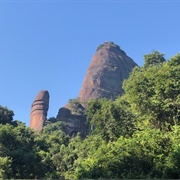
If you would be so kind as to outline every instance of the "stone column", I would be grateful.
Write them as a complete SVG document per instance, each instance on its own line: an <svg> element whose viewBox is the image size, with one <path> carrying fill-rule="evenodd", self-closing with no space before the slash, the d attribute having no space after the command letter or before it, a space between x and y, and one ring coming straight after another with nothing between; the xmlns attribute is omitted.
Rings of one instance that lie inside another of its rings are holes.
<svg viewBox="0 0 180 180"><path fill-rule="evenodd" d="M42 130L45 120L46 122L47 117L47 113L49 106L49 92L47 90L43 90L39 92L36 97L33 103L31 108L30 119L30 126L34 131L38 131Z"/></svg>

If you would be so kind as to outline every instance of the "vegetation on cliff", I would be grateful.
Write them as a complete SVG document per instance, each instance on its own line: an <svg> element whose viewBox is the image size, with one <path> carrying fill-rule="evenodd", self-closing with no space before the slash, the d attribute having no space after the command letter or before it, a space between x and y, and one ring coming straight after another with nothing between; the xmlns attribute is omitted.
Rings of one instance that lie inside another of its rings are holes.
<svg viewBox="0 0 180 180"><path fill-rule="evenodd" d="M96 51L99 51L101 49L105 46L110 46L120 49L120 46L115 44L115 43L111 41L109 42L105 42L102 44L101 44L98 46Z"/></svg>
<svg viewBox="0 0 180 180"><path fill-rule="evenodd" d="M38 179L42 178L59 179L100 179L104 178L125 179L157 178L170 179L180 179L180 54L176 55L166 62L163 54L156 51L151 54L145 55L145 63L143 67L135 67L130 76L123 84L124 95L114 100L100 99L91 101L86 109L87 123L89 132L86 138L81 138L80 134L71 139L64 131L65 123L58 121L52 117L41 132L37 133L26 127L21 123L17 121L13 121L13 112L5 107L0 106L0 178L6 178L27 179L34 178Z"/></svg>

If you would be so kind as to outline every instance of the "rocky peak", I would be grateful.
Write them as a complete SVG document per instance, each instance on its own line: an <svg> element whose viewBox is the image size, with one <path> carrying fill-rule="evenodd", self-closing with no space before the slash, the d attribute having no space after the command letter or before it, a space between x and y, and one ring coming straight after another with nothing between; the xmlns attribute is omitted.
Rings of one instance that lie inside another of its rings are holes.
<svg viewBox="0 0 180 180"><path fill-rule="evenodd" d="M57 117L58 120L63 121L67 123L67 127L66 132L71 135L77 132L81 132L84 137L87 134L86 119L84 112L84 107L86 107L86 102L92 99L96 99L105 97L109 99L111 98L115 98L123 93L122 86L123 81L129 77L129 74L132 70L137 64L129 57L126 54L120 47L112 42L105 42L98 47L96 52L93 57L84 79L84 81L78 98L70 101L64 107L60 108Z"/></svg>
<svg viewBox="0 0 180 180"><path fill-rule="evenodd" d="M83 84L81 90L79 94L79 98L81 102L86 102L92 99L96 99L105 97L109 99L111 98L115 98L123 93L122 85L123 81L129 77L129 74L132 70L137 64L129 57L126 54L120 47L112 42L105 42L98 47L96 52L93 57L89 67L85 76Z"/></svg>
<svg viewBox="0 0 180 180"><path fill-rule="evenodd" d="M73 99L68 102L65 106L60 108L57 117L57 121L63 121L67 124L65 132L71 136L74 136L79 131L84 137L87 133L87 129L85 112L86 102L92 99L104 98L105 97L109 99L113 99L122 94L123 94L122 85L123 81L129 77L129 74L132 70L137 64L129 57L126 54L120 47L112 42L105 42L98 47L96 52L93 57L84 79L81 90L77 99ZM36 97L32 105L31 114L30 127L36 131L41 130L45 122L49 105L49 95L48 91L40 91Z"/></svg>

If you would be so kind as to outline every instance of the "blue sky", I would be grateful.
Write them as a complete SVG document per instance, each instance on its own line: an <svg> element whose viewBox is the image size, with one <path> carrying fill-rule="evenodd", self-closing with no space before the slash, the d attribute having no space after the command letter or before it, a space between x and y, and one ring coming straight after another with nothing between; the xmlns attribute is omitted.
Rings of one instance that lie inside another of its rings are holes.
<svg viewBox="0 0 180 180"><path fill-rule="evenodd" d="M180 1L166 0L119 0L114 1L106 0L102 1L98 0L81 1L75 0L74 1L48 0L40 1L36 0L0 0L0 75L1 79L0 92L0 105L5 106L14 111L15 115L13 119L17 119L29 125L29 117L31 105L36 95L39 91L44 89L49 91L50 95L50 105L48 117L56 116L60 107L66 104L69 99L76 98L81 88L86 71L96 50L97 46L105 41L112 41L117 44L139 65L143 66L143 55L150 53L154 50L158 50L166 55L167 59L174 55L180 51L180 26L179 21L180 13L179 9L180 5Z"/></svg>

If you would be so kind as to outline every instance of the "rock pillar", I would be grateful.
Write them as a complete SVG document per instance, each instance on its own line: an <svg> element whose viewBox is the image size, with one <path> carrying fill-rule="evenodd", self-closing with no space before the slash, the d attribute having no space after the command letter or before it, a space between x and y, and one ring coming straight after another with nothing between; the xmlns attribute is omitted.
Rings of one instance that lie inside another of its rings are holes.
<svg viewBox="0 0 180 180"><path fill-rule="evenodd" d="M33 130L38 131L42 130L45 120L46 122L47 117L47 113L49 106L49 92L47 90L43 90L39 92L35 98L34 102L33 103L31 108L30 119L30 126Z"/></svg>

